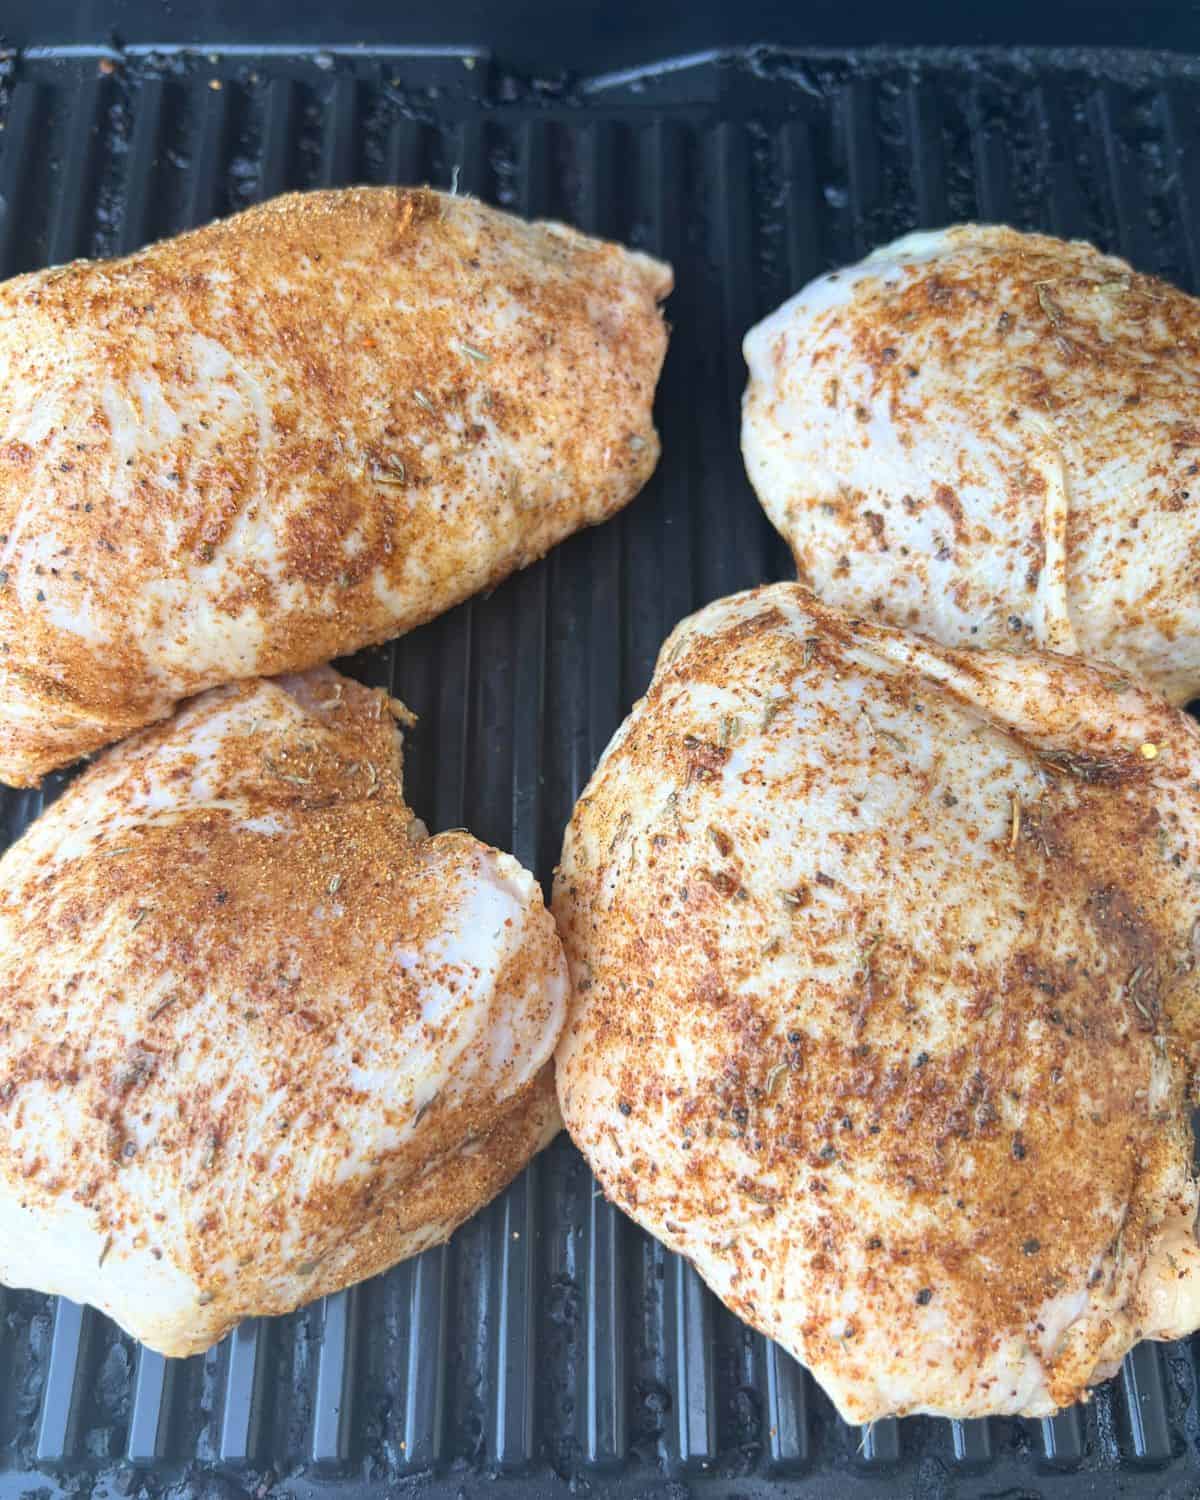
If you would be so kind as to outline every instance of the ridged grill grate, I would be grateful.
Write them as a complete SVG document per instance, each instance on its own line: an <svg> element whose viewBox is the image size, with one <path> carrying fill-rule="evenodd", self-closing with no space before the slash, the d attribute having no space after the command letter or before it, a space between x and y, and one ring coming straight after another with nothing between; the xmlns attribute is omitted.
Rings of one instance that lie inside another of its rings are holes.
<svg viewBox="0 0 1200 1500"><path fill-rule="evenodd" d="M361 181L450 183L526 214L559 217L660 253L675 262L674 335L658 402L665 458L646 492L612 524L573 539L524 574L394 645L353 659L354 674L395 691L422 716L407 751L409 799L434 828L464 825L550 876L569 810L622 715L647 682L659 643L681 616L711 598L788 572L787 558L747 487L737 447L743 331L809 277L907 229L978 216L1090 238L1194 290L1200 277L1200 71L1188 60L1098 54L742 54L559 90L508 77L484 58L354 53L335 55L40 57L0 64L0 275L82 255L118 253L290 188ZM193 1489L261 1497L272 1487L310 1494L316 1478L365 1497L432 1470L422 1487L450 1500L476 1473L514 1472L529 1492L565 1494L572 1479L629 1498L676 1481L720 1494L829 1496L1153 1493L1195 1496L1200 1485L1200 1422L1192 1347L1143 1345L1089 1405L1045 1422L887 1421L851 1430L795 1362L730 1317L687 1266L655 1245L604 1201L573 1148L562 1138L449 1245L285 1319L249 1322L209 1355L177 1363L143 1352L96 1313L28 1292L0 1292L0 1497ZM0 843L18 835L64 782L52 776L42 792L0 793Z"/></svg>

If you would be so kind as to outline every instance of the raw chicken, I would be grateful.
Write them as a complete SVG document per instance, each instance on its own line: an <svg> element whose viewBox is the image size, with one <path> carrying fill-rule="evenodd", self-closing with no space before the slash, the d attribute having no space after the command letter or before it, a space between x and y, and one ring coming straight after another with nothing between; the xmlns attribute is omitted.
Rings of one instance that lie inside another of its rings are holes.
<svg viewBox="0 0 1200 1500"><path fill-rule="evenodd" d="M750 332L744 344L751 375L744 402L742 444L747 470L765 508L794 551L799 577L828 602L922 632L950 645L1033 645L1110 661L1151 682L1176 703L1200 692L1200 302L1085 245L993 226L966 225L908 237L877 251L859 265L819 278Z"/></svg>
<svg viewBox="0 0 1200 1500"><path fill-rule="evenodd" d="M288 196L119 261L76 264L17 278L0 287L0 778L18 785L168 713L176 700L222 682L307 667L405 631L530 562L578 527L602 521L631 499L653 470L659 450L650 411L667 335L657 304L672 285L668 266L554 224L529 224L469 200L422 190L376 188Z"/></svg>
<svg viewBox="0 0 1200 1500"><path fill-rule="evenodd" d="M111 751L77 781L0 861L0 1280L91 1302L152 1348L177 1356L206 1349L245 1315L283 1313L436 1244L499 1191L559 1127L549 1061L564 1018L567 976L559 942L535 881L512 859L457 831L430 838L402 799L399 742L385 698L326 670L216 689Z"/></svg>
<svg viewBox="0 0 1200 1500"><path fill-rule="evenodd" d="M1142 1337L1179 1338L1200 1324L1200 1256L1187 1098L1200 1052L1200 733L1161 699L1076 660L951 650L823 608L799 584L777 584L710 605L668 640L649 691L611 743L569 826L554 901L575 991L556 1065L564 1121L613 1200L694 1265L728 1306L808 1364L848 1422L921 1411L963 1419L999 1413L1045 1414L1080 1397Z"/></svg>

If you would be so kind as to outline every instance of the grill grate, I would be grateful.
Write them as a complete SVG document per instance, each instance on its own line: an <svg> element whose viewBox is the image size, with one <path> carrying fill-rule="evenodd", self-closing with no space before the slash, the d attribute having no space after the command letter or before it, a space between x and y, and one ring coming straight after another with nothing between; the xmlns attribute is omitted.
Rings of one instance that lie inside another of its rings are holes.
<svg viewBox="0 0 1200 1500"><path fill-rule="evenodd" d="M807 278L906 229L974 216L1087 236L1194 290L1200 280L1200 70L1186 58L1076 53L778 54L760 50L561 89L507 76L483 57L395 54L39 56L0 63L0 275L83 254L112 254L294 187L364 180L450 184L530 215L552 215L653 250L676 263L675 332L659 398L665 460L644 495L613 523L570 541L528 572L388 648L354 658L355 675L398 692L422 716L407 753L410 800L435 828L465 824L549 876L569 810L622 714L648 680L659 642L682 615L708 599L788 572L786 552L753 502L736 449L743 331ZM1141 1346L1091 1404L1044 1422L880 1422L867 1431L845 1427L805 1371L717 1305L691 1268L652 1243L603 1200L575 1151L562 1138L451 1244L285 1319L249 1322L209 1355L176 1363L140 1350L95 1312L28 1292L0 1292L0 1497L187 1487L263 1497L271 1487L307 1494L318 1476L365 1498L413 1474L447 1500L475 1473L514 1472L537 1494L564 1494L574 1479L629 1498L674 1476L712 1493L767 1496L780 1476L803 1495L1044 1493L1194 1495L1200 1482L1200 1422L1193 1348ZM0 843L16 836L65 783L56 775L43 791L0 794Z"/></svg>

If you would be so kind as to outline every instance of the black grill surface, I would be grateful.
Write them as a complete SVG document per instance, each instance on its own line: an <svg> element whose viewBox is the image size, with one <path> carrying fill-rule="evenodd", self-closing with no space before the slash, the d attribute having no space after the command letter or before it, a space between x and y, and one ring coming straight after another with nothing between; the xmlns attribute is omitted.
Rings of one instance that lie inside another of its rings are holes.
<svg viewBox="0 0 1200 1500"><path fill-rule="evenodd" d="M668 314L675 330L658 401L665 456L649 487L615 522L573 539L527 572L394 645L355 657L348 670L403 697L422 717L407 750L410 800L435 828L464 824L550 877L569 810L608 739L648 679L658 643L681 616L715 596L788 574L787 560L745 482L737 447L744 330L810 277L908 229L975 217L1088 238L1194 291L1200 281L1200 64L1185 57L1101 52L738 52L565 84L509 75L485 55L349 49L298 54L267 48L234 53L32 52L0 60L0 274L128 249L291 188L365 181L451 185L529 215L552 215L669 257L678 275ZM658 1247L607 1204L563 1136L448 1246L286 1318L248 1323L210 1354L177 1363L143 1351L98 1314L36 1293L0 1291L0 1497L185 1493L226 1500L282 1493L361 1500L415 1490L439 1500L470 1500L491 1475L527 1495L758 1497L1200 1495L1196 1345L1141 1346L1091 1403L1044 1422L910 1420L847 1428L806 1372L719 1306L689 1267ZM0 793L0 844L18 835L64 782L52 776L42 793Z"/></svg>

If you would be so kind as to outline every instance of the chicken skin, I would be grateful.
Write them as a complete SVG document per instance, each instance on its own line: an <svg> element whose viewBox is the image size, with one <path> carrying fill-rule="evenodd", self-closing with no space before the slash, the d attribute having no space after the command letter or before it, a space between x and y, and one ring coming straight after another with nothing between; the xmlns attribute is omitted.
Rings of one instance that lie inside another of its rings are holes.
<svg viewBox="0 0 1200 1500"><path fill-rule="evenodd" d="M604 520L630 500L654 469L659 449L650 409L667 339L658 304L672 285L668 266L553 223L527 223L476 202L421 189L364 188L287 196L117 261L74 264L19 277L0 286L0 778L17 786L169 713L175 701L222 682L307 668L409 629L532 561L577 528Z"/></svg>
<svg viewBox="0 0 1200 1500"><path fill-rule="evenodd" d="M92 1303L153 1349L181 1357L207 1348L246 1315L284 1313L441 1241L500 1190L559 1127L550 1062L565 1012L566 972L561 946L535 880L513 860L460 831L429 837L402 798L399 738L385 698L322 668L301 676L218 687L103 755L0 860L0 1280Z"/></svg>
<svg viewBox="0 0 1200 1500"><path fill-rule="evenodd" d="M763 506L794 552L799 577L830 603L958 645L1042 647L1115 663L1180 703L1200 692L1200 301L1084 244L993 226L967 225L909 236L811 284L749 333L744 344L750 375L743 408L742 446L748 473Z"/></svg>
<svg viewBox="0 0 1200 1500"><path fill-rule="evenodd" d="M777 584L715 603L680 626L664 646L651 687L610 744L567 831L554 902L574 988L556 1067L564 1121L612 1200L695 1266L729 1308L806 1362L848 1422L923 1412L956 1418L1049 1413L1083 1396L1141 1338L1180 1338L1200 1325L1200 1256L1188 1106L1200 1032L1200 734L1182 713L1109 672L1053 654L956 651L825 608L799 584Z"/></svg>

